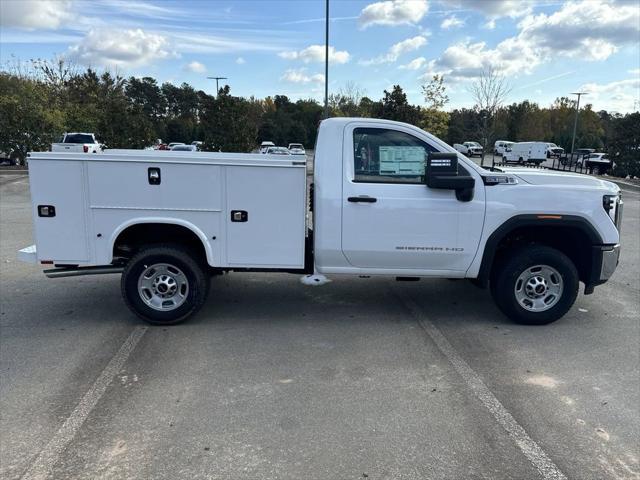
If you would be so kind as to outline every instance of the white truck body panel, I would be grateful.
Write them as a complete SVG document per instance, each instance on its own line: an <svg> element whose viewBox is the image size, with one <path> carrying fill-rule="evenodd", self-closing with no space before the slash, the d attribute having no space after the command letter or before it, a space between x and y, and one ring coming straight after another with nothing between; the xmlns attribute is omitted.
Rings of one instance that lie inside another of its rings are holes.
<svg viewBox="0 0 640 480"><path fill-rule="evenodd" d="M303 268L306 222L306 169L304 163L265 155L142 151L133 150L89 156L79 154L35 153L30 156L30 177L38 261L53 261L57 264L106 265L112 261L113 246L119 234L129 226L141 223L169 223L187 227L203 241L209 265L218 267ZM38 218L37 205L56 205L56 217ZM230 215L231 210L247 210L252 221L233 222ZM161 169L161 182L158 186L149 184L148 169L152 167Z"/></svg>

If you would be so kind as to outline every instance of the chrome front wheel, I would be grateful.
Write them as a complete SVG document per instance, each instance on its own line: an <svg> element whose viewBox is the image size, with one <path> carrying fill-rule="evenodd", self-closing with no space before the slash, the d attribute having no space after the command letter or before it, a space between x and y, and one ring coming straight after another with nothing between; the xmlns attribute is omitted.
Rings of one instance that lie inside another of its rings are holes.
<svg viewBox="0 0 640 480"><path fill-rule="evenodd" d="M518 304L527 311L536 312L541 312L552 308L559 300L562 296L564 287L562 277L558 271L552 267L547 265L536 265L523 271L516 280L514 291Z"/></svg>
<svg viewBox="0 0 640 480"><path fill-rule="evenodd" d="M492 294L498 307L509 317L519 323L530 325L542 325L550 323L562 317L571 307L575 301L578 293L579 277L577 269L571 259L561 251L545 245L524 245L504 252L497 261L490 280Z"/></svg>

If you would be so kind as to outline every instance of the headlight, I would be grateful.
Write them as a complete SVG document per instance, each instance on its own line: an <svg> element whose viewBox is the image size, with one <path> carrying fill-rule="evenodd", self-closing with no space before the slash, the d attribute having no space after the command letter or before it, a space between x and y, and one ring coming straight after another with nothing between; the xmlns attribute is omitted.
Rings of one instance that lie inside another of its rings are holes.
<svg viewBox="0 0 640 480"><path fill-rule="evenodd" d="M617 195L603 195L603 207L613 222L616 227L620 230L621 226L622 214L623 206L622 195L621 194Z"/></svg>

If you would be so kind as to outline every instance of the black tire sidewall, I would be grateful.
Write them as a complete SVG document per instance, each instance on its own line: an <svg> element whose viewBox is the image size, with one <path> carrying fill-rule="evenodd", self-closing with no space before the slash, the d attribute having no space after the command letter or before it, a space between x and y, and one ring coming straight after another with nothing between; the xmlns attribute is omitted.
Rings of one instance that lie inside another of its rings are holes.
<svg viewBox="0 0 640 480"><path fill-rule="evenodd" d="M530 325L544 325L557 320L567 313L574 303L578 293L579 281L578 273L572 261L563 253L550 247L542 246L532 246L514 251L504 262L495 276L495 284L491 290L498 307L510 318L518 323ZM563 281L563 292L558 302L548 310L536 313L524 309L517 301L514 290L516 281L523 271L534 265L547 265L557 270Z"/></svg>
<svg viewBox="0 0 640 480"><path fill-rule="evenodd" d="M128 307L139 317L152 324L165 325L175 324L183 321L200 309L207 296L209 284L209 277L204 274L203 270L187 250L177 247L151 247L142 250L130 260L122 275L121 286L123 296ZM173 265L184 273L189 283L189 292L185 301L182 305L174 310L164 312L155 310L147 305L142 299L138 291L138 280L143 271L150 265L164 263Z"/></svg>

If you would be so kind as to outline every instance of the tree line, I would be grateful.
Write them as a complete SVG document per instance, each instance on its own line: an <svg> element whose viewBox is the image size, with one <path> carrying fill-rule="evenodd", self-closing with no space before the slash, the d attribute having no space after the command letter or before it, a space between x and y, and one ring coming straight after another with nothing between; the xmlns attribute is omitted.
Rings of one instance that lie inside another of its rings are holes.
<svg viewBox="0 0 640 480"><path fill-rule="evenodd" d="M221 88L215 96L186 84L159 83L152 77L135 78L89 69L81 71L61 61L39 61L31 61L29 68L15 67L0 69L0 152L22 161L29 151L47 150L66 131L92 132L109 148L145 148L162 139L164 143L202 141L204 150L248 152L265 139L280 145L302 143L309 148L315 143L318 125L323 116L323 106L313 99L292 101L284 94L262 99L233 96L228 85ZM383 118L410 123L424 129L451 144L471 140L481 142L489 152L495 140L552 142L570 151L575 110L574 100L562 96L547 108L526 100L508 105L502 103L507 89L499 82L498 95L490 98L487 92L496 92L495 85L485 85L492 80L503 81L490 72L472 86L471 91L476 102L474 107L444 111L448 100L443 77L435 76L422 86L424 105L411 105L401 86L396 84L377 101L367 96L352 82L329 97L330 115ZM575 148L591 148L607 152L614 157L617 167L613 174L640 176L640 113L620 114L593 110L590 104L580 109Z"/></svg>

